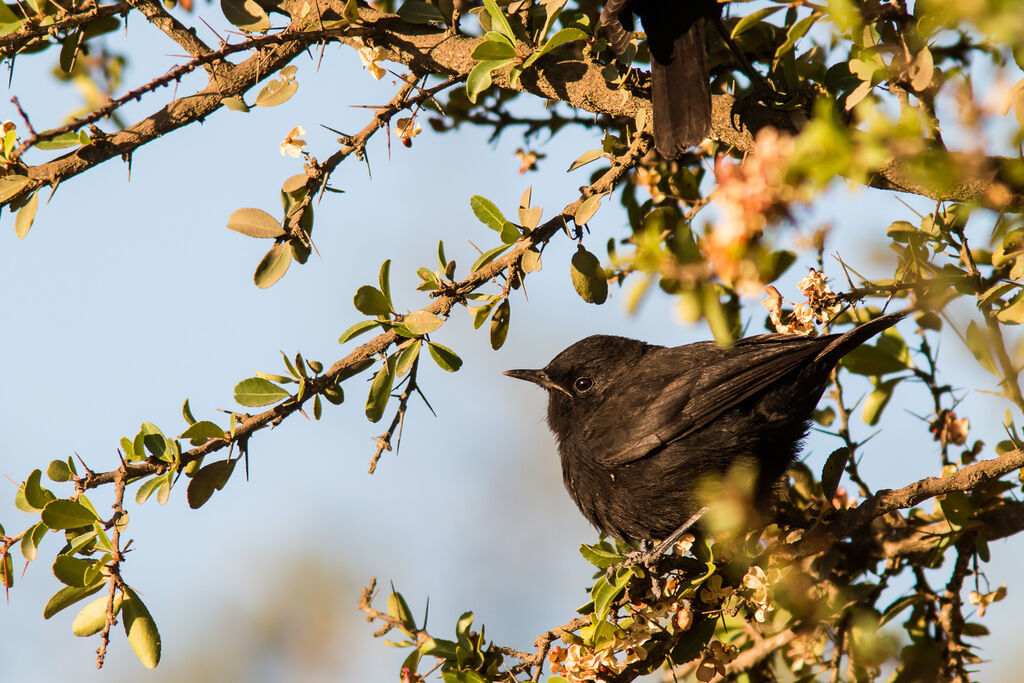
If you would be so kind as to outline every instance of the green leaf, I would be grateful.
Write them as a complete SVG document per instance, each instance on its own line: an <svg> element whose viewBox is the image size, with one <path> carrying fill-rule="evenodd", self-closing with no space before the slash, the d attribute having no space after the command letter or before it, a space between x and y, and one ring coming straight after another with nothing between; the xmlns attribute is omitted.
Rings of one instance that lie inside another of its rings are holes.
<svg viewBox="0 0 1024 683"><path fill-rule="evenodd" d="M779 6L764 8L757 10L745 16L738 21L731 31L730 37L734 39L751 28L764 19L778 11L785 6Z"/></svg>
<svg viewBox="0 0 1024 683"><path fill-rule="evenodd" d="M0 584L9 589L14 586L13 556L9 553L5 553L2 557L2 566L0 566Z"/></svg>
<svg viewBox="0 0 1024 683"><path fill-rule="evenodd" d="M38 546L49 529L45 523L39 522L25 531L20 544L20 549L23 556L29 562L36 560Z"/></svg>
<svg viewBox="0 0 1024 683"><path fill-rule="evenodd" d="M835 496L843 473L850 456L850 450L846 447L842 447L833 451L828 457L822 471L821 480L824 497L828 501L832 500Z"/></svg>
<svg viewBox="0 0 1024 683"><path fill-rule="evenodd" d="M499 350L505 341L507 336L509 326L510 308L507 297L498 305L491 320L490 331L490 342L493 350Z"/></svg>
<svg viewBox="0 0 1024 683"><path fill-rule="evenodd" d="M234 96L232 97L226 97L221 99L221 104L225 106L227 109L244 113L251 111L251 108L247 105L242 97Z"/></svg>
<svg viewBox="0 0 1024 683"><path fill-rule="evenodd" d="M920 593L915 593L911 595L899 598L885 608L879 621L879 629L900 614L904 610L908 607L927 600L927 596Z"/></svg>
<svg viewBox="0 0 1024 683"><path fill-rule="evenodd" d="M66 148L80 145L81 141L78 132L70 131L53 137L49 139L36 142L33 146L40 150L53 150Z"/></svg>
<svg viewBox="0 0 1024 683"><path fill-rule="evenodd" d="M197 509L207 502L216 489L221 491L228 481L238 460L229 459L208 464L198 470L189 483L186 494L187 502L192 509Z"/></svg>
<svg viewBox="0 0 1024 683"><path fill-rule="evenodd" d="M298 88L298 82L290 78L282 77L281 79L268 82L256 97L255 106L270 107L279 105L287 101L294 95ZM246 4L253 3L255 0L245 0Z"/></svg>
<svg viewBox="0 0 1024 683"><path fill-rule="evenodd" d="M339 338L338 343L344 343L357 336L379 325L377 321L369 321L361 321L348 328Z"/></svg>
<svg viewBox="0 0 1024 683"><path fill-rule="evenodd" d="M471 266L471 272L475 272L495 259L511 247L511 244L502 244L485 252L478 257Z"/></svg>
<svg viewBox="0 0 1024 683"><path fill-rule="evenodd" d="M79 48L83 39L83 34L81 30L73 30L64 37L58 60L58 66L64 73L70 75L74 67Z"/></svg>
<svg viewBox="0 0 1024 683"><path fill-rule="evenodd" d="M10 175L0 178L0 203L5 203L20 193L30 183L30 179L26 176L14 175Z"/></svg>
<svg viewBox="0 0 1024 683"><path fill-rule="evenodd" d="M584 153L571 164L567 171L570 172L597 159L609 157L609 154L600 149L593 150L590 150Z"/></svg>
<svg viewBox="0 0 1024 683"><path fill-rule="evenodd" d="M182 409L182 415L187 424L191 425L196 423L197 421L192 412L189 404L189 400L186 398L183 404Z"/></svg>
<svg viewBox="0 0 1024 683"><path fill-rule="evenodd" d="M966 331L966 343L971 352L982 366L992 374L999 375L997 367L993 358L987 335L974 321L971 320Z"/></svg>
<svg viewBox="0 0 1024 683"><path fill-rule="evenodd" d="M432 342L428 342L428 350L431 356L437 365L444 370L451 372L459 370L463 362L461 358L452 350L444 346Z"/></svg>
<svg viewBox="0 0 1024 683"><path fill-rule="evenodd" d="M402 350L398 356L395 369L397 377L402 377L410 371L420 352L421 344L419 341L414 341Z"/></svg>
<svg viewBox="0 0 1024 683"><path fill-rule="evenodd" d="M292 254L290 246L286 241L273 246L266 254L258 265L254 273L254 282L259 288L264 289L270 287L283 277L290 265L292 258Z"/></svg>
<svg viewBox="0 0 1024 683"><path fill-rule="evenodd" d="M404 633L410 637L415 637L414 631L416 627L415 622L407 602L404 597L399 593L394 591L388 595L387 603L388 615L402 623L398 626Z"/></svg>
<svg viewBox="0 0 1024 683"><path fill-rule="evenodd" d="M538 52L531 56L531 62L536 59L567 43L579 40L587 40L589 37L587 33L578 28L563 28L550 37L541 48Z"/></svg>
<svg viewBox="0 0 1024 683"><path fill-rule="evenodd" d="M94 584L86 587L75 587L67 586L63 587L49 599L44 608L43 613L44 619L48 619L64 609L95 593L105 586L106 582L102 580Z"/></svg>
<svg viewBox="0 0 1024 683"><path fill-rule="evenodd" d="M124 588L125 597L122 606L124 628L132 649L145 667L152 669L156 667L159 662L161 651L161 640L155 622L144 604L135 591L128 587Z"/></svg>
<svg viewBox="0 0 1024 683"><path fill-rule="evenodd" d="M264 379L255 377L241 381L235 386L234 395L236 402L243 406L250 407L255 407L272 404L291 395L288 391Z"/></svg>
<svg viewBox="0 0 1024 683"><path fill-rule="evenodd" d="M480 61L487 60L505 60L516 57L516 47L506 38L502 34L494 32L488 32L485 37L474 49L471 55L472 59Z"/></svg>
<svg viewBox="0 0 1024 683"><path fill-rule="evenodd" d="M378 289L369 285L365 285L358 288L353 300L353 302L357 310L367 315L382 316L388 316L391 312L391 308L385 295Z"/></svg>
<svg viewBox="0 0 1024 683"><path fill-rule="evenodd" d="M593 619L602 620L608 615L612 603L622 592L624 588L624 583L620 585L617 580L615 583L609 583L603 575L595 583L591 590L591 597L594 602L594 612Z"/></svg>
<svg viewBox="0 0 1024 683"><path fill-rule="evenodd" d="M671 661L677 666L697 659L711 640L715 632L717 621L716 614L709 617L698 617L690 629L682 637L671 652Z"/></svg>
<svg viewBox="0 0 1024 683"><path fill-rule="evenodd" d="M478 195L473 195L470 200L471 209L476 217L485 225L495 231L500 233L505 224L509 222L502 214L495 204L485 197Z"/></svg>
<svg viewBox="0 0 1024 683"><path fill-rule="evenodd" d="M394 308L391 296L389 277L391 260L389 259L383 262L379 270L378 280L381 292L386 303L389 312Z"/></svg>
<svg viewBox="0 0 1024 683"><path fill-rule="evenodd" d="M1005 324L1018 325L1024 323L1024 291L1018 293L1007 302L996 314L996 319L1000 322Z"/></svg>
<svg viewBox="0 0 1024 683"><path fill-rule="evenodd" d="M873 426L877 424L882 412L890 401L895 387L903 378L894 378L879 384L866 398L862 410L862 420L867 424Z"/></svg>
<svg viewBox="0 0 1024 683"><path fill-rule="evenodd" d="M19 239L23 239L28 233L33 223L38 206L38 192L33 192L27 202L17 211L15 223L15 231L16 235Z"/></svg>
<svg viewBox="0 0 1024 683"><path fill-rule="evenodd" d="M397 12L398 16L404 21L414 24L424 24L432 22L443 22L444 18L440 12L435 6L421 0L405 0Z"/></svg>
<svg viewBox="0 0 1024 683"><path fill-rule="evenodd" d="M520 266L524 273L529 273L541 270L541 253L532 247L522 253L520 262Z"/></svg>
<svg viewBox="0 0 1024 683"><path fill-rule="evenodd" d="M137 504L143 504L149 498L152 493L169 480L172 473L170 471L163 474L151 478L143 482L136 494L135 500Z"/></svg>
<svg viewBox="0 0 1024 683"><path fill-rule="evenodd" d="M434 331L440 327L443 323L443 319L428 311L422 310L411 313L404 318L403 322L408 329L415 335L423 335Z"/></svg>
<svg viewBox="0 0 1024 683"><path fill-rule="evenodd" d="M54 494L41 486L42 470L36 469L31 472L24 485L23 492L25 501L30 507L29 512L36 512L42 510L48 504L57 498Z"/></svg>
<svg viewBox="0 0 1024 683"><path fill-rule="evenodd" d="M57 499L48 503L43 510L41 516L42 521L51 529L72 529L90 525L98 519L94 513L78 502L64 499Z"/></svg>
<svg viewBox="0 0 1024 683"><path fill-rule="evenodd" d="M365 406L365 413L370 422L376 422L380 420L388 402L394 381L394 368L390 358L374 376Z"/></svg>
<svg viewBox="0 0 1024 683"><path fill-rule="evenodd" d="M479 62L471 71L467 79L466 86L467 96L471 103L476 103L478 96L489 88L492 83L492 72L501 69L509 64L513 61L507 59L503 60L487 60Z"/></svg>
<svg viewBox="0 0 1024 683"><path fill-rule="evenodd" d="M500 235L502 242L510 245L515 243L520 239L521 235L518 228L510 222L506 222L501 230Z"/></svg>
<svg viewBox="0 0 1024 683"><path fill-rule="evenodd" d="M580 244L576 253L572 258L570 272L573 285L579 295L588 303L601 304L606 300L608 291L606 275L597 258Z"/></svg>
<svg viewBox="0 0 1024 683"><path fill-rule="evenodd" d="M879 345L864 344L856 348L841 360L841 364L848 370L856 374L871 376L879 376L908 369L906 361L894 355L892 349L886 348Z"/></svg>
<svg viewBox="0 0 1024 683"><path fill-rule="evenodd" d="M786 40L776 49L775 54L776 59L793 49L797 41L805 35L811 27L822 15L816 11L797 22L788 28Z"/></svg>
<svg viewBox="0 0 1024 683"><path fill-rule="evenodd" d="M91 584L86 579L87 573L95 563L67 555L57 555L52 566L52 570L57 579L66 585L81 588Z"/></svg>
<svg viewBox="0 0 1024 683"><path fill-rule="evenodd" d="M608 193L596 194L584 200L574 216L574 222L578 225L584 225L589 221L600 207L601 199Z"/></svg>
<svg viewBox="0 0 1024 683"><path fill-rule="evenodd" d="M179 438L184 439L189 439L192 446L199 446L211 439L221 439L225 438L225 431L212 421L201 421L192 425L181 434Z"/></svg>
<svg viewBox="0 0 1024 683"><path fill-rule="evenodd" d="M494 29L515 43L515 36L507 19L494 0L483 0L483 3L492 21L492 25Z"/></svg>
<svg viewBox="0 0 1024 683"><path fill-rule="evenodd" d="M109 596L103 596L92 601L80 610L73 621L71 628L74 635L82 637L90 636L101 631L106 626L107 607L110 600ZM123 593L118 593L114 599L113 611L115 616L119 613L123 600Z"/></svg>
<svg viewBox="0 0 1024 683"><path fill-rule="evenodd" d="M624 560L624 556L618 553L602 548L598 545L593 545L581 544L579 551L582 556L590 563L601 569L606 569Z"/></svg>
<svg viewBox="0 0 1024 683"><path fill-rule="evenodd" d="M274 238L284 235L285 231L279 222L267 212L254 208L242 208L233 212L230 216L227 224L227 228L254 238Z"/></svg>
<svg viewBox="0 0 1024 683"><path fill-rule="evenodd" d="M265 32L270 26L270 18L255 0L221 0L221 9L226 19L235 26L248 32Z"/></svg>

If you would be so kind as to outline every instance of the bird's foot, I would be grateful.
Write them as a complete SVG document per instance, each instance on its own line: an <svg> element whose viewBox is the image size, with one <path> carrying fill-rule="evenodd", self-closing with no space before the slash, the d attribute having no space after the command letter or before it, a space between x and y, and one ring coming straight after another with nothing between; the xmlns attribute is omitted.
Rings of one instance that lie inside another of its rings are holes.
<svg viewBox="0 0 1024 683"><path fill-rule="evenodd" d="M647 541L642 542L641 548L625 555L624 560L608 568L606 572L606 578L611 582L619 569L635 566L641 566L652 571L658 559L674 546L685 533L704 515L708 508L704 506L671 534L665 539L656 545L650 546Z"/></svg>

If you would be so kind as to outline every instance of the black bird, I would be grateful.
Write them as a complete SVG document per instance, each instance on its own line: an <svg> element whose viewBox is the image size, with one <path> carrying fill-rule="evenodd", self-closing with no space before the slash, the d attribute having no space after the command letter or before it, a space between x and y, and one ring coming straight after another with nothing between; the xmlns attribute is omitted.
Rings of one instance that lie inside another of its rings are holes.
<svg viewBox="0 0 1024 683"><path fill-rule="evenodd" d="M741 339L728 349L709 341L668 348L618 336L594 335L569 346L541 370L509 370L504 374L538 384L548 391L548 423L558 440L564 485L583 514L598 530L626 541L665 539L702 508L698 489L705 476L724 476L736 463L752 463L759 469L758 496L761 504L793 461L809 428L814 410L840 358L905 317L902 312L876 318L845 333L814 337L768 334Z"/></svg>
<svg viewBox="0 0 1024 683"><path fill-rule="evenodd" d="M605 29L612 49L620 55L628 48L631 33L634 29L633 16L638 16L646 34L652 64L652 100L655 146L660 155L668 159L676 158L709 135L711 119L711 95L704 34L704 19L719 19L722 7L714 0L606 0L600 20Z"/></svg>

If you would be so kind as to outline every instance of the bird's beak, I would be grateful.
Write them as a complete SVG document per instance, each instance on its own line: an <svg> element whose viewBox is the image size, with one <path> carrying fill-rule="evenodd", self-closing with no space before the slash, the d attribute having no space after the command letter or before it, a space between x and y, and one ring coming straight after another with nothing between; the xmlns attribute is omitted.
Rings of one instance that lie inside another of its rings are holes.
<svg viewBox="0 0 1024 683"><path fill-rule="evenodd" d="M503 372L504 375L534 383L544 388L556 390L571 395L568 391L551 379L543 369L514 369Z"/></svg>

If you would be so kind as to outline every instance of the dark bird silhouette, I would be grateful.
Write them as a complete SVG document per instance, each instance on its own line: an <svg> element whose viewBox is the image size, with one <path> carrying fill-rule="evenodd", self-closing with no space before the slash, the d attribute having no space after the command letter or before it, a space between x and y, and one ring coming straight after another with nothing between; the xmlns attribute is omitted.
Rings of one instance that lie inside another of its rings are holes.
<svg viewBox="0 0 1024 683"><path fill-rule="evenodd" d="M714 0L606 0L600 20L605 29L612 49L618 54L624 53L630 43L630 35L634 29L634 15L640 18L651 54L653 126L656 150L666 159L675 159L710 133L711 115L711 95L704 34L704 19L718 19L722 7Z"/></svg>
<svg viewBox="0 0 1024 683"><path fill-rule="evenodd" d="M769 334L740 339L730 349L704 342L669 348L617 336L594 335L571 345L540 370L509 370L504 374L535 383L548 390L548 423L557 438L565 487L585 517L600 531L628 541L665 539L702 508L698 487L707 475L723 477L734 464L749 463L758 467L758 495L761 505L795 458L811 424L812 414L840 358L903 318L905 313L880 316L847 332L817 337Z"/></svg>

